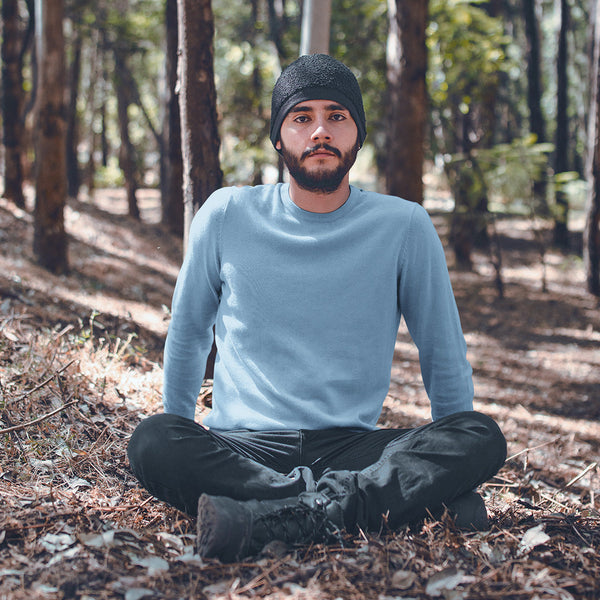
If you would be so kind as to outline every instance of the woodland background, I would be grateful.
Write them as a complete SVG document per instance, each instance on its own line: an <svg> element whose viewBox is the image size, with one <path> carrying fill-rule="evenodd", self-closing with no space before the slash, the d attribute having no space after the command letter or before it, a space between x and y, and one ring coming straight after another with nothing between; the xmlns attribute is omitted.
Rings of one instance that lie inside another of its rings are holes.
<svg viewBox="0 0 600 600"><path fill-rule="evenodd" d="M129 472L125 452L128 436L142 417L160 410L162 351L172 293L192 215L216 186L277 181L287 176L268 140L270 93L279 70L298 56L304 32L302 17L310 3L287 0L2 0L2 115L0 243L0 598L182 598L600 598L599 517L600 377L598 111L599 15L596 0L389 0L331 0L328 51L355 70L364 93L369 135L353 173L354 183L424 203L444 243L475 375L475 407L497 418L509 440L509 459L499 475L482 489L492 516L492 530L481 534L460 534L447 519L348 540L341 547L276 548L252 561L226 566L193 555L194 522L146 495ZM430 418L415 350L404 326L398 336L391 385L380 426L415 426ZM212 382L208 378L198 404L199 421L210 407ZM325 2L315 1L317 16L325 20Z"/></svg>

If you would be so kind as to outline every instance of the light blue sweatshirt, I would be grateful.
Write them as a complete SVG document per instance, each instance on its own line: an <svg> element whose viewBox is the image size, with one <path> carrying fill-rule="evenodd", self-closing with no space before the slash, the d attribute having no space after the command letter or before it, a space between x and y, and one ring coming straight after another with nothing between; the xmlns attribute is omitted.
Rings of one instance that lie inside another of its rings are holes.
<svg viewBox="0 0 600 600"><path fill-rule="evenodd" d="M394 350L401 314L419 351L423 381L431 403L433 419L462 410L472 410L472 370L466 358L466 346L440 240L426 211L418 204L352 187L348 200L334 212L322 214L303 211L290 199L288 183L264 186L220 189L209 198L193 219L187 252L174 291L171 321L165 346L163 399L165 411L193 419L215 324L218 355L215 367L212 412L203 420L206 426L220 430L323 429L333 427L375 428L389 385Z"/></svg>

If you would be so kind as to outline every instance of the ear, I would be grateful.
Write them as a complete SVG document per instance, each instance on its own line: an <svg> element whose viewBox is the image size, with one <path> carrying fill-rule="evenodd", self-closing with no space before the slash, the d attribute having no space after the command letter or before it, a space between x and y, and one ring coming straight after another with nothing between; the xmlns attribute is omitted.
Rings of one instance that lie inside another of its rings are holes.
<svg viewBox="0 0 600 600"><path fill-rule="evenodd" d="M276 150L280 151L281 149L281 141L279 140L278 139L275 145Z"/></svg>

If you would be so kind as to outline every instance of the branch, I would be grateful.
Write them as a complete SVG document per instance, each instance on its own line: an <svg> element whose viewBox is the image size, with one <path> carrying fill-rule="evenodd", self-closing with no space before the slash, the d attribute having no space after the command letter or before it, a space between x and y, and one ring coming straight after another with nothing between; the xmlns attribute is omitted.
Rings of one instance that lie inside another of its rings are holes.
<svg viewBox="0 0 600 600"><path fill-rule="evenodd" d="M598 466L598 462L594 462L589 465L581 472L564 486L566 487L564 488L572 486L574 484L582 478L590 471Z"/></svg>
<svg viewBox="0 0 600 600"><path fill-rule="evenodd" d="M40 389L46 385L55 378L55 377L63 372L77 360L73 359L66 364L66 365L62 367L45 380L32 389L22 393L17 399L22 399L28 396L34 392Z"/></svg>
<svg viewBox="0 0 600 600"><path fill-rule="evenodd" d="M507 458L505 462L508 462L527 452L535 450L547 445L557 442L559 438L558 437L551 440L542 443L533 447L526 448Z"/></svg>
<svg viewBox="0 0 600 600"><path fill-rule="evenodd" d="M3 429L0 429L0 434L8 433L24 429L30 426L41 422L45 420L67 408L79 402L79 399L76 399L69 402L54 410L31 421L18 425Z"/></svg>

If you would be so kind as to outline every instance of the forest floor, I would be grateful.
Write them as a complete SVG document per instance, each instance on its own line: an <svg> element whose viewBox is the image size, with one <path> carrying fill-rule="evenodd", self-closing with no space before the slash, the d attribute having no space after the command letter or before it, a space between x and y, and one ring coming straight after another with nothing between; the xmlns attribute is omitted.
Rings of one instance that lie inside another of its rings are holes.
<svg viewBox="0 0 600 600"><path fill-rule="evenodd" d="M55 277L34 264L32 257L32 215L0 199L0 598L101 598L328 599L547 599L600 598L600 309L597 300L585 293L582 261L576 256L581 236L573 230L574 255L548 250L545 257L546 291L542 291L542 262L531 224L522 218L500 218L497 224L503 259L504 299L498 297L490 261L485 253L476 253L473 272L451 272L475 377L475 408L496 417L508 439L509 459L496 477L480 489L489 507L492 526L488 532L467 534L457 531L448 517L395 531L344 538L344 545L270 549L269 553L232 565L201 559L194 552L194 520L154 499L138 486L128 467L125 451L129 435L143 416L160 411L161 350L168 323L168 308L180 261L181 245L157 223L157 193L143 190L140 199L144 224L128 219L120 191L102 191L93 202L71 202L65 217L70 238L70 275ZM380 422L381 426L415 426L429 420L428 403L421 384L417 354L404 327L398 336L390 390ZM441 213L432 215L443 239L447 233L447 218ZM200 420L211 400L207 385L197 414Z"/></svg>

